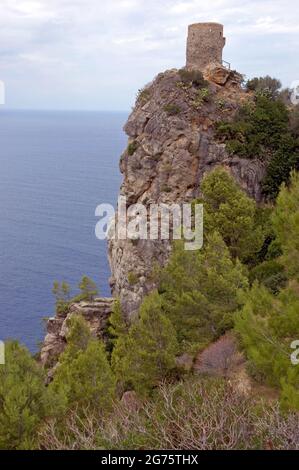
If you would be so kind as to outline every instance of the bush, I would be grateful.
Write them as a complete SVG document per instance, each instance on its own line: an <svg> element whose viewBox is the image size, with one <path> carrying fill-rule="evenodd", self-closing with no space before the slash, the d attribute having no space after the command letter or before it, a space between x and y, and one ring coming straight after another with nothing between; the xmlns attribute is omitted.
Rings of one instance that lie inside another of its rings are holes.
<svg viewBox="0 0 299 470"><path fill-rule="evenodd" d="M216 102L217 107L221 110L225 109L226 105L226 101L223 99L218 99Z"/></svg>
<svg viewBox="0 0 299 470"><path fill-rule="evenodd" d="M5 347L6 363L0 366L0 449L11 450L32 449L37 447L37 432L45 418L53 413L53 408L49 393L44 384L44 373L41 367L38 365L25 348L14 341L6 343Z"/></svg>
<svg viewBox="0 0 299 470"><path fill-rule="evenodd" d="M298 317L299 301L297 290L298 286L290 286L281 291L275 296L265 287L255 283L249 292L244 295L244 306L241 312L235 317L235 327L240 336L242 344L250 361L262 379L270 385L279 388L281 395L281 402L285 409L299 409L299 374L298 367L293 366L290 359L291 350L290 346L293 340L297 340L299 333L299 321Z"/></svg>
<svg viewBox="0 0 299 470"><path fill-rule="evenodd" d="M231 374L242 361L242 356L238 353L238 349L236 341L233 335L229 333L227 333L220 337L217 341L212 343L211 345L204 349L204 351L197 356L194 366L195 373L205 374L210 376L227 377Z"/></svg>
<svg viewBox="0 0 299 470"><path fill-rule="evenodd" d="M299 338L299 319L298 315L299 305L299 271L298 267L299 253L298 233L299 219L299 176L293 173L290 188L283 186L277 200L277 204L272 217L272 222L277 239L282 249L282 254L279 259L279 263L283 266L289 278L287 286L279 291L275 296L265 287L254 283L250 291L244 294L244 306L240 314L236 315L235 323L236 329L239 333L244 347L250 360L259 374L271 384L277 386L281 392L281 403L286 408L293 408L299 410L299 369L292 364L290 359L291 343Z"/></svg>
<svg viewBox="0 0 299 470"><path fill-rule="evenodd" d="M290 174L293 169L299 169L299 148L294 138L290 135L283 137L279 149L274 154L267 168L267 174L262 184L262 188L265 195L272 199L276 198L282 183L289 183Z"/></svg>
<svg viewBox="0 0 299 470"><path fill-rule="evenodd" d="M140 310L140 318L133 323L128 333L121 336L117 340L115 348L112 353L112 363L113 369L123 389L127 387L133 387L138 394L143 396L149 393L175 366L175 357L177 350L177 343L175 331L170 321L164 314L162 307L162 300L156 291L145 298Z"/></svg>
<svg viewBox="0 0 299 470"><path fill-rule="evenodd" d="M272 217L273 226L279 243L282 249L282 255L280 260L284 267L289 277L294 279L299 282L299 239L298 235L299 231L299 173L292 172L291 181L289 188L283 185L277 200L277 204Z"/></svg>
<svg viewBox="0 0 299 470"><path fill-rule="evenodd" d="M277 294L281 288L285 287L287 281L287 277L284 269L282 265L276 260L269 260L262 263L258 265L250 271L249 276L249 281L252 283L257 280L260 283L267 287L272 293Z"/></svg>
<svg viewBox="0 0 299 470"><path fill-rule="evenodd" d="M283 137L289 133L289 114L286 106L281 101L274 101L266 96L257 96L255 104L246 104L240 109L232 123L224 122L220 122L217 126L217 135L225 141L229 152L244 158L257 158L264 159L270 156L279 149Z"/></svg>
<svg viewBox="0 0 299 470"><path fill-rule="evenodd" d="M288 182L289 174L292 169L299 169L299 154L298 141L299 129L296 109L290 113L288 108L284 102L280 99L273 99L273 94L277 86L274 79L272 86L272 93L259 93L256 97L255 103L247 104L241 107L233 122L221 122L217 124L216 133L219 138L226 143L228 152L244 158L257 158L265 160L267 164L267 173L263 183L263 190L265 195L272 199L276 197L279 191L280 185L284 182ZM258 87L262 86L258 79L254 79L249 85L249 87Z"/></svg>
<svg viewBox="0 0 299 470"><path fill-rule="evenodd" d="M173 116L179 114L181 112L181 108L177 105L172 103L165 105L163 109L168 115Z"/></svg>
<svg viewBox="0 0 299 470"><path fill-rule="evenodd" d="M197 88L207 88L209 85L208 81L205 80L203 76L202 72L201 72L197 70L190 71L184 68L179 70L179 75L182 83L186 84L187 85L193 86Z"/></svg>
<svg viewBox="0 0 299 470"><path fill-rule="evenodd" d="M238 288L247 287L247 280L243 273L243 269L239 262L234 263L231 259L227 247L218 233L208 235L203 251L185 251L183 242L176 244L167 266L161 270L159 277L159 289L163 302L163 308L176 330L181 352L196 352L204 347L217 338L232 326L232 314L238 308L237 295Z"/></svg>
<svg viewBox="0 0 299 470"><path fill-rule="evenodd" d="M218 167L206 175L203 180L201 185L202 199L196 202L202 202L204 206L204 217L205 233L208 234L214 231L218 231L228 247L233 258L238 258L242 261L246 261L259 251L263 244L264 238L264 229L258 218L259 215L255 201L248 196L238 185L234 179L225 169Z"/></svg>
<svg viewBox="0 0 299 470"><path fill-rule="evenodd" d="M56 302L56 313L60 315L65 315L68 313L71 302L89 301L93 301L95 296L98 295L98 290L96 285L94 281L87 276L83 276L78 286L80 290L80 293L74 297L71 297L70 292L71 292L70 287L64 280L61 284L57 281L54 281L52 292L55 298Z"/></svg>
<svg viewBox="0 0 299 470"><path fill-rule="evenodd" d="M209 101L210 99L210 92L208 88L202 88L198 90L195 98L193 101L193 105L195 108L196 109L200 109L204 103Z"/></svg>
<svg viewBox="0 0 299 470"><path fill-rule="evenodd" d="M138 91L136 99L136 102L141 104L143 106L148 102L151 96L150 90L147 88L143 88Z"/></svg>
<svg viewBox="0 0 299 470"><path fill-rule="evenodd" d="M65 282L64 281L60 283L58 281L54 281L52 292L55 298L56 302L56 313L58 314L62 314L67 313L69 307L70 301L70 285Z"/></svg>
<svg viewBox="0 0 299 470"><path fill-rule="evenodd" d="M134 154L138 148L138 143L135 139L133 142L129 143L128 147L127 148L128 155L130 156L134 155Z"/></svg>
<svg viewBox="0 0 299 470"><path fill-rule="evenodd" d="M72 408L76 408L80 411L84 407L97 410L104 414L111 407L114 396L115 388L115 380L108 362L104 346L100 341L92 337L89 329L84 319L80 316L76 316L71 318L70 330L67 339L67 346L60 358L59 366L55 372L54 379L50 385L49 389L59 396L64 403L66 412Z"/></svg>
<svg viewBox="0 0 299 470"><path fill-rule="evenodd" d="M256 77L252 79L247 81L246 86L247 90L254 91L259 94L270 97L272 99L276 99L279 95L279 91L282 86L281 82L278 79L268 76L258 78Z"/></svg>
<svg viewBox="0 0 299 470"><path fill-rule="evenodd" d="M137 284L139 279L138 275L132 271L128 273L128 281L130 286L133 286Z"/></svg>
<svg viewBox="0 0 299 470"><path fill-rule="evenodd" d="M96 414L87 412L82 427L82 417L73 412L68 418L66 424L66 431L62 437L57 432L55 421L49 422L41 435L43 448L52 450L67 449L77 449L92 450L97 449L136 450L140 449L159 450L163 449L176 450L195 449L199 450L278 449L284 450L299 449L299 415L294 413L282 414L275 402L267 407L263 402L239 394L236 388L218 380L190 380L172 385L161 385L154 399L144 402L142 409L138 408L133 410L124 404L117 404L112 414L104 420Z"/></svg>
<svg viewBox="0 0 299 470"><path fill-rule="evenodd" d="M96 284L92 279L87 276L83 276L78 286L81 292L78 297L78 301L79 300L93 301L96 295L98 295L98 290Z"/></svg>

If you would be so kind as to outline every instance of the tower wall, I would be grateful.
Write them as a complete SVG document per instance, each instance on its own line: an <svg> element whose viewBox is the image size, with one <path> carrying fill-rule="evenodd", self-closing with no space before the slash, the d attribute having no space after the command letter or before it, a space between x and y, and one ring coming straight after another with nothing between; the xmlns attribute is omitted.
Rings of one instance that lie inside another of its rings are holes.
<svg viewBox="0 0 299 470"><path fill-rule="evenodd" d="M186 65L188 69L196 69L203 70L208 65L212 63L222 64L222 54L225 43L225 39L223 35L223 25L216 23L197 23L189 26L188 28L187 51L187 61Z"/></svg>

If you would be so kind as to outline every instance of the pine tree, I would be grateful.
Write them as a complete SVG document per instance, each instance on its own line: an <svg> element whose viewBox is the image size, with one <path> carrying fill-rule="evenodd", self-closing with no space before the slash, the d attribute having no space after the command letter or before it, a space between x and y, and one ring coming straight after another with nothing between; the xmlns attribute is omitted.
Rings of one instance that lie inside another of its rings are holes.
<svg viewBox="0 0 299 470"><path fill-rule="evenodd" d="M155 291L145 298L140 310L140 318L134 322L130 329L128 334L120 337L112 354L112 365L117 377L122 383L132 387L141 395L145 395L162 380L175 365L175 357L177 350L176 332L169 319L164 315L161 296Z"/></svg>
<svg viewBox="0 0 299 470"><path fill-rule="evenodd" d="M299 338L299 285L295 283L282 290L276 297L264 287L255 283L251 290L244 295L244 306L241 312L235 317L235 329L239 333L242 344L257 376L271 385L278 387L281 391L281 400L284 407L299 409L299 373L298 366L294 366L291 362L291 342Z"/></svg>
<svg viewBox="0 0 299 470"><path fill-rule="evenodd" d="M262 375L269 383L280 388L282 404L286 407L294 408L299 410L299 368L291 363L291 343L299 338L299 270L298 266L299 260L299 245L298 241L299 225L299 175L293 172L290 187L282 186L272 218L274 230L282 250L280 261L284 266L289 276L288 285L275 296L263 286L259 286L256 282L248 293L244 295L244 306L240 314L235 317L235 328L239 333L248 356L258 374Z"/></svg>
<svg viewBox="0 0 299 470"><path fill-rule="evenodd" d="M164 310L176 329L181 351L197 350L218 337L225 331L232 326L232 314L238 308L237 291L247 286L248 282L244 274L244 270L239 261L233 262L226 246L220 235L216 232L207 236L203 251L185 251L182 243L177 243L170 258L168 265L160 274L160 289L163 299Z"/></svg>
<svg viewBox="0 0 299 470"><path fill-rule="evenodd" d="M238 185L232 176L229 175L227 171L222 168L218 167L207 175L203 180L201 187L202 195L202 202L204 206L204 223L205 235L214 231L218 231L228 247L233 257L245 261L259 251L263 244L264 238L262 227L257 222L257 208L254 200L247 196L243 190Z"/></svg>
<svg viewBox="0 0 299 470"><path fill-rule="evenodd" d="M122 314L121 307L119 300L116 300L114 303L112 312L109 318L109 324L108 331L110 335L112 343L112 345L116 343L118 338L119 338L128 332L128 327L124 318Z"/></svg>
<svg viewBox="0 0 299 470"><path fill-rule="evenodd" d="M288 187L284 184L277 199L277 204L272 218L272 222L279 242L282 248L283 253L280 260L284 266L290 278L294 277L299 281L299 199L299 173L293 172L291 178L290 186Z"/></svg>
<svg viewBox="0 0 299 470"><path fill-rule="evenodd" d="M83 276L78 286L81 292L79 296L80 300L92 301L97 294L98 296L98 290L95 282L87 276Z"/></svg>
<svg viewBox="0 0 299 470"><path fill-rule="evenodd" d="M78 413L84 407L95 409L104 414L111 407L115 391L115 380L110 367L104 346L100 341L92 337L85 320L82 317L78 316L73 318L69 334L67 338L68 342L66 349L62 356L53 381L50 385L51 390L64 400L66 410L76 407L78 407Z"/></svg>
<svg viewBox="0 0 299 470"><path fill-rule="evenodd" d="M69 284L64 281L63 280L61 284L57 281L54 281L52 292L56 300L56 312L58 313L62 313L66 311L69 305L70 299L70 288Z"/></svg>
<svg viewBox="0 0 299 470"><path fill-rule="evenodd" d="M80 315L74 315L68 319L67 322L68 331L66 335L67 343L67 347L63 353L61 360L64 363L73 361L77 357L80 352L84 351L87 347L89 342L92 338L91 332L89 327L87 323L84 318Z"/></svg>
<svg viewBox="0 0 299 470"><path fill-rule="evenodd" d="M6 343L5 350L6 364L0 366L0 449L29 449L36 448L38 444L37 439L37 432L42 422L51 412L51 403L50 396L44 384L44 374L42 369L35 361L25 347L21 346L15 341Z"/></svg>

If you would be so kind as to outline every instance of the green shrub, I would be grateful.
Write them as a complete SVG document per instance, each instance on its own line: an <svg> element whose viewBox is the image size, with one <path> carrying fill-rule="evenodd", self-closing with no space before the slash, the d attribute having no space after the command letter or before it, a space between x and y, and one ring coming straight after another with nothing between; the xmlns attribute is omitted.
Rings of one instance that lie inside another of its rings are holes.
<svg viewBox="0 0 299 470"><path fill-rule="evenodd" d="M226 143L226 148L230 154L235 154L243 158L258 158L266 161L267 165L267 173L263 182L263 191L265 195L272 199L276 197L279 191L280 185L284 182L288 182L289 175L291 170L299 168L299 150L297 130L298 126L296 116L288 110L287 106L280 100L274 100L272 95L270 96L264 93L257 95L255 103L247 104L241 107L233 122L221 122L216 125L216 134L220 139Z"/></svg>
<svg viewBox="0 0 299 470"><path fill-rule="evenodd" d="M223 110L224 109L226 105L226 101L223 99L218 99L216 102L216 106L221 110Z"/></svg>
<svg viewBox="0 0 299 470"><path fill-rule="evenodd" d="M138 146L139 146L137 141L135 139L134 141L128 144L127 151L128 155L130 156L134 155L134 154L138 148Z"/></svg>
<svg viewBox="0 0 299 470"><path fill-rule="evenodd" d="M128 273L128 281L131 287L132 286L133 286L138 283L139 279L138 275L132 271Z"/></svg>
<svg viewBox="0 0 299 470"><path fill-rule="evenodd" d="M76 315L71 318L69 328L69 332L67 338L67 347L60 357L59 366L55 372L54 379L49 388L55 395L59 397L64 404L66 413L72 408L76 408L79 412L86 407L97 410L104 414L111 406L113 401L115 389L115 380L108 362L104 346L100 341L92 336L89 328L85 320L80 316Z"/></svg>
<svg viewBox="0 0 299 470"><path fill-rule="evenodd" d="M290 135L283 137L279 149L275 152L267 168L267 173L262 183L262 188L265 195L272 199L276 198L283 182L289 184L290 174L293 169L298 170L299 168L299 150L296 140Z"/></svg>
<svg viewBox="0 0 299 470"><path fill-rule="evenodd" d="M264 96L268 96L273 99L277 98L282 85L279 79L273 78L269 76L263 77L256 77L252 79L247 81L246 86L247 90L253 91Z"/></svg>
<svg viewBox="0 0 299 470"><path fill-rule="evenodd" d="M44 384L45 377L43 370L31 356L27 349L14 341L5 343L5 351L6 361L5 365L0 365L0 449L7 450L33 449L37 447L38 431L43 421L54 412L51 404L50 395Z"/></svg>
<svg viewBox="0 0 299 470"><path fill-rule="evenodd" d="M237 260L236 264L231 260L228 249L219 234L213 233L207 237L203 250L199 251L184 251L184 244L180 242L176 243L167 266L159 273L159 291L163 300L163 308L176 330L181 352L193 352L198 351L217 338L232 326L232 314L238 308L237 293L238 289L247 286L247 281L241 265Z"/></svg>
<svg viewBox="0 0 299 470"><path fill-rule="evenodd" d="M112 353L112 363L113 369L122 387L133 387L136 392L142 396L149 394L152 390L175 366L175 358L177 350L177 343L175 331L169 319L164 315L161 298L156 291L145 298L140 309L140 318L133 323L128 333L120 336Z"/></svg>
<svg viewBox="0 0 299 470"><path fill-rule="evenodd" d="M292 341L297 340L299 333L299 320L298 316L299 302L298 293L291 286L280 291L278 295L274 295L264 286L255 283L250 291L244 295L244 306L241 312L235 316L235 328L240 336L242 345L246 352L248 358L262 379L272 386L276 387L280 390L281 402L285 408L291 408L299 410L299 372L298 367L294 367L290 359Z"/></svg>
<svg viewBox="0 0 299 470"><path fill-rule="evenodd" d="M263 159L279 149L283 137L289 133L289 114L287 108L282 102L273 100L264 96L257 96L255 105L246 104L240 109L232 123L222 122L217 125L217 135L225 140L228 150L233 154L237 154L241 157L248 158L259 158Z"/></svg>
<svg viewBox="0 0 299 470"><path fill-rule="evenodd" d="M52 290L52 294L54 295L56 302L56 313L59 314L64 314L68 312L70 301L70 285L63 281L60 284L58 281L54 281L53 287Z"/></svg>
<svg viewBox="0 0 299 470"><path fill-rule="evenodd" d="M279 292L279 290L285 286L287 281L287 277L283 267L278 261L274 260L265 261L257 266L250 270L249 277L251 284L256 280L260 283L264 284L269 290L275 294Z"/></svg>
<svg viewBox="0 0 299 470"><path fill-rule="evenodd" d="M114 346L119 338L127 334L128 332L128 325L122 313L120 301L115 299L112 312L108 320L108 325L109 343L109 351L112 352Z"/></svg>
<svg viewBox="0 0 299 470"><path fill-rule="evenodd" d="M284 266L289 278L292 278L299 282L299 208L299 173L293 172L291 176L290 186L288 187L284 184L281 189L277 200L277 204L272 217L272 222L277 238L282 250L280 261Z"/></svg>
<svg viewBox="0 0 299 470"><path fill-rule="evenodd" d="M293 365L290 358L292 342L299 339L299 283L299 245L298 238L299 216L299 176L295 172L292 176L290 188L282 187L272 219L275 234L282 249L282 254L278 261L283 267L289 278L288 284L275 295L264 286L255 282L250 290L243 294L243 308L235 318L235 327L240 336L244 348L256 371L272 385L278 387L281 393L281 402L284 407L299 410L299 369ZM278 266L272 262L262 266L262 271L258 272L258 276L268 275L276 271L276 275L280 275Z"/></svg>
<svg viewBox="0 0 299 470"><path fill-rule="evenodd" d="M138 91L136 99L136 102L142 105L143 106L148 102L151 96L150 90L147 88L143 88L139 90Z"/></svg>
<svg viewBox="0 0 299 470"><path fill-rule="evenodd" d="M204 78L202 72L197 70L190 71L184 68L179 70L179 75L182 83L192 86L194 86L197 88L206 88L210 85L209 84Z"/></svg>
<svg viewBox="0 0 299 470"><path fill-rule="evenodd" d="M210 99L210 92L208 88L202 88L198 90L195 98L193 101L193 105L196 109L200 109L204 103L209 101Z"/></svg>
<svg viewBox="0 0 299 470"><path fill-rule="evenodd" d="M173 116L179 114L181 112L181 108L177 105L172 103L168 103L170 104L165 105L163 109L168 115Z"/></svg>
<svg viewBox="0 0 299 470"><path fill-rule="evenodd" d="M246 194L239 186L231 175L226 170L221 167L217 167L205 176L201 184L202 199L195 201L204 204L204 215L205 235L215 231L219 232L230 251L233 258L238 258L245 262L258 252L263 245L264 237L264 229L258 218L258 211L255 201Z"/></svg>
<svg viewBox="0 0 299 470"><path fill-rule="evenodd" d="M94 299L98 294L98 290L96 284L92 279L85 275L84 275L78 285L80 292L79 294L71 299L71 302L91 301L95 300Z"/></svg>

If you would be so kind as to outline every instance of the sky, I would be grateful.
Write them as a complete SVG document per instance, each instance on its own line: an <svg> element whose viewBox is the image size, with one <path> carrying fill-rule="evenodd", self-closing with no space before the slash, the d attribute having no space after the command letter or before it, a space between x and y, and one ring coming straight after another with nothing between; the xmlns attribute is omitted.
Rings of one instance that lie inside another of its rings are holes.
<svg viewBox="0 0 299 470"><path fill-rule="evenodd" d="M234 68L248 77L270 75L280 78L286 87L299 78L299 2L295 0L184 0L0 0L0 80L6 84L6 108L34 109L129 110L134 102L137 91L154 78L155 74L170 68L179 68L185 64L186 37L188 24L205 21L223 22L227 41L223 57Z"/></svg>

